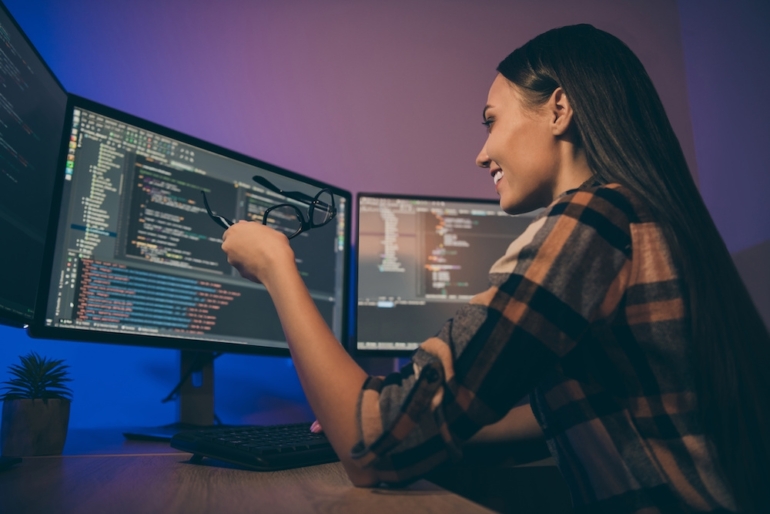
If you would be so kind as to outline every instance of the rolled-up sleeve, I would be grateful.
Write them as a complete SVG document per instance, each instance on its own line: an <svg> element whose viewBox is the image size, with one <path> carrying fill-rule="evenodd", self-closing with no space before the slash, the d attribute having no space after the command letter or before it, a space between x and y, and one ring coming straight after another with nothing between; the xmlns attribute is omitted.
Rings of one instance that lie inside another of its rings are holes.
<svg viewBox="0 0 770 514"><path fill-rule="evenodd" d="M410 363L401 370L386 377L369 377L360 394L358 408L359 440L351 454L359 465L376 469L383 482L402 483L425 473L443 461L460 459L462 444L482 427L498 421L552 369L560 359L573 349L593 321L614 313L627 285L631 254L630 223L634 211L622 194L609 185L568 194L555 202L519 236L490 270L490 289L476 296L416 351Z"/></svg>

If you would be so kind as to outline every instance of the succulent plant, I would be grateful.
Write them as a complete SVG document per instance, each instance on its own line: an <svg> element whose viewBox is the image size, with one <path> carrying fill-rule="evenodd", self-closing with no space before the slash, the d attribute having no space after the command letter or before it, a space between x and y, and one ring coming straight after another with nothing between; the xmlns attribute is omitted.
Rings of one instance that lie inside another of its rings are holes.
<svg viewBox="0 0 770 514"><path fill-rule="evenodd" d="M63 364L63 360L48 359L40 356L36 352L32 352L27 355L20 357L22 363L9 365L9 372L13 379L3 382L5 391L0 397L1 400L30 399L71 399L72 395L71 389L65 384L71 380L68 376L67 365Z"/></svg>

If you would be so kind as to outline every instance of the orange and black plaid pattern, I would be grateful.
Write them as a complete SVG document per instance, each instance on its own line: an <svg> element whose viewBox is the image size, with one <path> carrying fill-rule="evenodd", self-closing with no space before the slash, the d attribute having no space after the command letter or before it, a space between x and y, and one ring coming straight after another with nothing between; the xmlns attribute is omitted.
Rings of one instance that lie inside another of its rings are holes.
<svg viewBox="0 0 770 514"><path fill-rule="evenodd" d="M400 373L367 379L359 400L360 441L351 453L360 465L377 468L384 482L400 483L416 478L446 459L461 459L462 444L481 428L502 418L527 393L551 451L568 484L577 512L704 512L735 511L734 503L716 469L715 452L704 437L697 417L687 313L684 303L683 288L661 230L642 202L622 186L591 184L563 194L516 239L490 272L490 287L457 312L434 337L424 342Z"/></svg>

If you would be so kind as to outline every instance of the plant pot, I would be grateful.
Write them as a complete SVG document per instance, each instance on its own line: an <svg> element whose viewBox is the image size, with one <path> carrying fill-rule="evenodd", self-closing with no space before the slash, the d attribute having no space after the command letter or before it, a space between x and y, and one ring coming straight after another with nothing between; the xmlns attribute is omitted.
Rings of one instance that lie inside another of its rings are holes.
<svg viewBox="0 0 770 514"><path fill-rule="evenodd" d="M2 425L0 431L0 447L3 456L21 457L25 456L58 455L62 453L66 438L70 411L70 400L66 399L17 399L3 401L2 418Z"/></svg>

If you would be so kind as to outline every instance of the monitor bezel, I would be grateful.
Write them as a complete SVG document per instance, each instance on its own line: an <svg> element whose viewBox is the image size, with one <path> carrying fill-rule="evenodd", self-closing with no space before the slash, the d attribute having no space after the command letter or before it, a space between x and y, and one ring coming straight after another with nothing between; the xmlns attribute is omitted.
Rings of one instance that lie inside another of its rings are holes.
<svg viewBox="0 0 770 514"><path fill-rule="evenodd" d="M45 321L55 254L59 216L61 207L65 173L57 171L39 287L34 319L28 328L29 336L39 338L185 350L281 356L290 356L288 348L276 348L243 344L168 337L145 334L141 335L94 331L81 329L45 326ZM259 167L291 179L295 179L320 188L329 188L334 194L345 198L348 207L345 211L344 226L346 243L343 255L343 270L341 319L342 325L341 344L347 349L349 303L351 227L352 193L332 185L203 140L74 94L69 93L64 128L71 127L74 108L82 108L158 134L246 164ZM58 162L66 163L69 141L69 130L63 130Z"/></svg>
<svg viewBox="0 0 770 514"><path fill-rule="evenodd" d="M354 312L352 320L351 334L349 338L350 344L348 351L353 355L359 357L388 357L392 358L409 357L417 350L392 350L358 349L358 298L359 292L358 288L360 267L359 263L360 239L360 203L362 198L418 200L452 202L463 203L479 203L499 206L499 200L488 198L477 198L425 195L359 192L356 196L356 223L355 246L355 271L352 281L353 292L351 301ZM437 325L437 332L441 327Z"/></svg>
<svg viewBox="0 0 770 514"><path fill-rule="evenodd" d="M32 51L33 55L39 60L45 70L66 96L67 92L63 85L34 45L20 25L4 3L0 2L0 8L11 22L24 41ZM37 306L37 299L33 308L33 314L28 316L0 305L0 325L8 326L18 328L22 328L26 327L32 323L34 318L34 312ZM64 126L61 127L62 132Z"/></svg>

